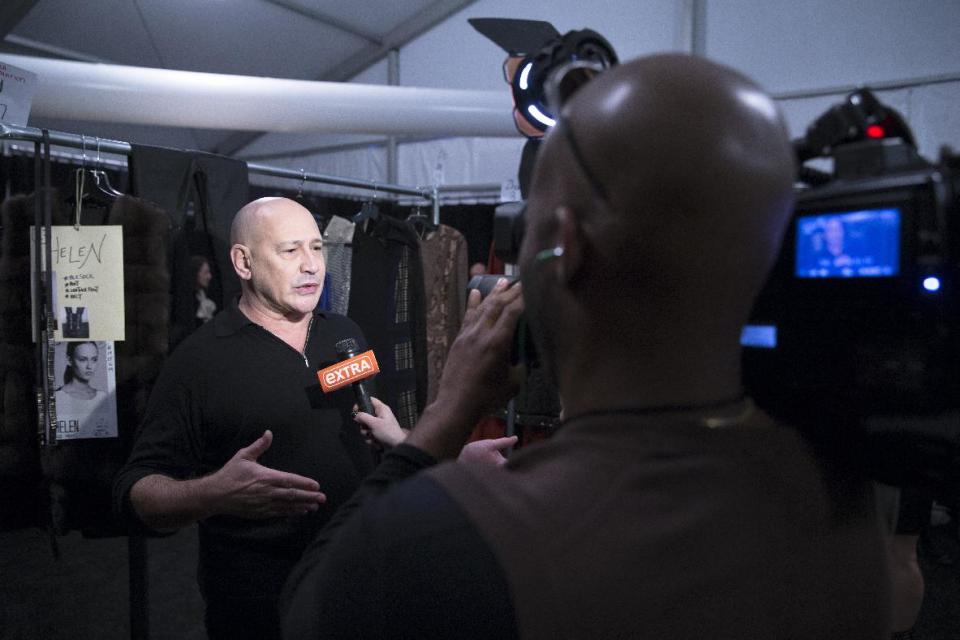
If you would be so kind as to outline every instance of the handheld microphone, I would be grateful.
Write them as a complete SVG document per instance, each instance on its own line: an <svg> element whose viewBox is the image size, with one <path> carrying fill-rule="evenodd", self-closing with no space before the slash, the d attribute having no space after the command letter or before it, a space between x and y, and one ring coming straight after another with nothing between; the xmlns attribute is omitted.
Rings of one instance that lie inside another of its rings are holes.
<svg viewBox="0 0 960 640"><path fill-rule="evenodd" d="M360 353L356 340L348 338L336 343L335 347L341 361L331 366L321 370L317 374L324 392L328 393L348 385L353 387L357 404L360 410L376 417L376 413L371 400L369 379L381 371L372 350Z"/></svg>

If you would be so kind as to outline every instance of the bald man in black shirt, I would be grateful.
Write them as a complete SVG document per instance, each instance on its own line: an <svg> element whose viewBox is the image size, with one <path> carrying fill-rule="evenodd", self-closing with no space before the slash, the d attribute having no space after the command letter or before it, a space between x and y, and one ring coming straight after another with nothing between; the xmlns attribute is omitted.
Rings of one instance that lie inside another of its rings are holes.
<svg viewBox="0 0 960 640"><path fill-rule="evenodd" d="M231 259L242 284L242 295L181 343L167 362L151 396L149 407L130 457L115 482L115 506L132 525L165 532L199 521L200 548L199 583L206 605L207 630L211 638L279 638L278 595L292 565L337 507L346 500L373 466L370 451L351 415L354 401L350 388L323 394L315 371L339 360L335 343L353 337L363 349L366 344L358 326L345 317L316 310L324 277L320 232L311 214L299 204L282 198L263 198L238 211L231 231Z"/></svg>

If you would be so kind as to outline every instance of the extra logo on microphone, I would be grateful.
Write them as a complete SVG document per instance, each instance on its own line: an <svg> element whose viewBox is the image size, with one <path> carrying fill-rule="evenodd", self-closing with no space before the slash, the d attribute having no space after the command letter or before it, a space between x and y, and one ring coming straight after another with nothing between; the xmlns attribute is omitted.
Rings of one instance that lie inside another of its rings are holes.
<svg viewBox="0 0 960 640"><path fill-rule="evenodd" d="M328 393L377 374L380 370L373 351L368 351L318 371L317 373L323 392Z"/></svg>

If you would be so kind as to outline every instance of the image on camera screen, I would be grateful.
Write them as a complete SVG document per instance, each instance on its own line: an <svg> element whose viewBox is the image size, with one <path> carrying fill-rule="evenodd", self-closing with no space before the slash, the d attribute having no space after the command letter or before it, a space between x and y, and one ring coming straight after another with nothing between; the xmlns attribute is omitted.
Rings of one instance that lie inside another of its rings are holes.
<svg viewBox="0 0 960 640"><path fill-rule="evenodd" d="M896 208L879 208L872 209L802 216L797 219L795 276L802 278L831 278L886 277L896 276L899 272L900 232L901 212Z"/></svg>

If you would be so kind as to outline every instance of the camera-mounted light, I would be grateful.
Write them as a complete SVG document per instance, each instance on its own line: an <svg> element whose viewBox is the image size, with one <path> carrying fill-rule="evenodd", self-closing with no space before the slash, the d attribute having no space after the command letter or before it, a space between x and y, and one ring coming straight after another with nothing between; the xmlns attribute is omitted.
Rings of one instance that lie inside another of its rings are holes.
<svg viewBox="0 0 960 640"><path fill-rule="evenodd" d="M870 89L864 88L848 94L843 102L833 106L809 126L804 136L793 143L800 163L813 158L832 155L837 148L866 140L900 139L909 146L915 148L916 143L912 132L901 115L895 110L879 101Z"/></svg>
<svg viewBox="0 0 960 640"><path fill-rule="evenodd" d="M568 32L562 36L549 22L537 21L485 18L476 18L468 20L477 30L507 51L508 57L503 66L505 80L510 84L514 103L514 120L519 132L530 138L539 138L551 127L555 125L560 106L581 86L603 71L618 63L618 58L609 42L599 34L589 29Z"/></svg>

